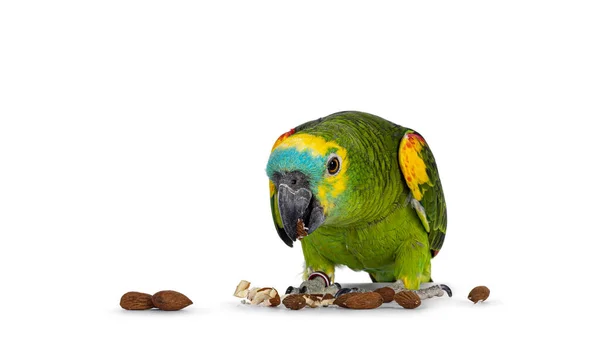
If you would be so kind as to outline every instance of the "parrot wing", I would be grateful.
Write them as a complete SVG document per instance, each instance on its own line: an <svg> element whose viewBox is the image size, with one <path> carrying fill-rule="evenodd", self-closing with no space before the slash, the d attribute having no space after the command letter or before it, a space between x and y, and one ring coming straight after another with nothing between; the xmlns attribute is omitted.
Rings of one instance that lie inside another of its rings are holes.
<svg viewBox="0 0 600 343"><path fill-rule="evenodd" d="M409 130L403 137L400 143L399 152L399 161L403 176L412 194L411 204L416 211L424 227L428 234L430 247L432 256L436 255L442 247L446 233L447 219L446 206L442 187L434 157L430 149L422 136L413 131Z"/></svg>

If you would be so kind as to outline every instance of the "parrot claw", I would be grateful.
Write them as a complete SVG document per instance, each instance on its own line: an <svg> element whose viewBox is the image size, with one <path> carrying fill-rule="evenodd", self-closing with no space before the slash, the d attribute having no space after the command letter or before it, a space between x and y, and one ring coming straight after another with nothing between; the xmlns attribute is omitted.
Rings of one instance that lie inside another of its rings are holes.
<svg viewBox="0 0 600 343"><path fill-rule="evenodd" d="M355 287L353 288L340 288L336 293L334 296L336 298L342 295L349 293L354 293L359 292L361 291L357 288Z"/></svg>
<svg viewBox="0 0 600 343"><path fill-rule="evenodd" d="M452 290L448 286L444 284L441 284L439 285L441 289L447 293L448 297L452 297L453 293L452 295Z"/></svg>

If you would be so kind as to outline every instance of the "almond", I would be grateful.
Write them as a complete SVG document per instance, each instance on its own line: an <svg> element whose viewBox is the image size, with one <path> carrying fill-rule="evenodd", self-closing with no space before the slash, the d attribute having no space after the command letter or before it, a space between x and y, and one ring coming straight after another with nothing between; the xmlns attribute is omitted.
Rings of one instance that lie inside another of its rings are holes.
<svg viewBox="0 0 600 343"><path fill-rule="evenodd" d="M333 295L328 293L324 295L321 301L321 306L326 307L327 307L333 304L335 300L335 299Z"/></svg>
<svg viewBox="0 0 600 343"><path fill-rule="evenodd" d="M154 306L152 302L152 295L144 293L136 292L127 292L122 296L120 301L120 305L123 309L130 310L145 310L153 308Z"/></svg>
<svg viewBox="0 0 600 343"><path fill-rule="evenodd" d="M488 298L490 294L490 289L485 286L478 286L471 290L471 291L468 296L468 299L472 301L474 303L476 303L480 301L484 301Z"/></svg>
<svg viewBox="0 0 600 343"><path fill-rule="evenodd" d="M359 294L357 293L346 293L336 298L333 304L338 306L341 307L346 307L345 304L348 298L354 295Z"/></svg>
<svg viewBox="0 0 600 343"><path fill-rule="evenodd" d="M304 296L305 302L307 307L314 308L318 307L318 303L309 297L308 296Z"/></svg>
<svg viewBox="0 0 600 343"><path fill-rule="evenodd" d="M278 305L282 302L278 293L274 288L271 292L270 306L273 307L280 306ZM274 295L273 293L274 290Z"/></svg>
<svg viewBox="0 0 600 343"><path fill-rule="evenodd" d="M252 301L257 294L260 289L261 288L255 287L252 288L247 290L246 298L250 301Z"/></svg>
<svg viewBox="0 0 600 343"><path fill-rule="evenodd" d="M293 310L298 310L304 308L306 305L306 300L303 295L299 294L290 294L285 297L282 302L286 308Z"/></svg>
<svg viewBox="0 0 600 343"><path fill-rule="evenodd" d="M248 289L251 283L245 280L241 280L236 289L233 295L239 298L244 298L246 297L248 293Z"/></svg>
<svg viewBox="0 0 600 343"><path fill-rule="evenodd" d="M319 294L303 294L306 302L306 305L312 308L316 308L321 306L321 300L322 296Z"/></svg>
<svg viewBox="0 0 600 343"><path fill-rule="evenodd" d="M413 309L419 307L421 304L421 300L419 296L415 293L411 291L401 291L394 296L394 300L401 306L404 308L409 309Z"/></svg>
<svg viewBox="0 0 600 343"><path fill-rule="evenodd" d="M279 306L280 303L281 305L281 298L279 297L279 293L278 293L274 296L276 297L271 298L271 300L269 300L270 306L273 307Z"/></svg>
<svg viewBox="0 0 600 343"><path fill-rule="evenodd" d="M262 291L257 291L257 292L253 298L252 297L251 304L254 305L258 305L264 302L268 302L270 299L269 292L270 294L270 289L266 289Z"/></svg>
<svg viewBox="0 0 600 343"><path fill-rule="evenodd" d="M363 293L351 293L345 294L339 297L335 302L338 302L338 306L353 309L373 309L378 307L382 305L383 301L382 297L379 293L373 292L365 292Z"/></svg>
<svg viewBox="0 0 600 343"><path fill-rule="evenodd" d="M297 229L296 227L297 233L297 238L300 240L309 234L307 232L305 229L304 223L302 219L298 219L297 222Z"/></svg>
<svg viewBox="0 0 600 343"><path fill-rule="evenodd" d="M377 289L373 292L379 293L382 296L383 300L384 303L388 303L394 300L395 292L392 288L388 287L384 287Z"/></svg>
<svg viewBox="0 0 600 343"><path fill-rule="evenodd" d="M257 305L262 305L274 307L279 305L281 302L279 295L276 289L268 287L266 288L262 288L257 291L250 304Z"/></svg>
<svg viewBox="0 0 600 343"><path fill-rule="evenodd" d="M154 306L162 310L167 311L173 311L180 310L194 303L189 298L181 293L174 291L170 290L166 290L155 293L152 297L152 302Z"/></svg>

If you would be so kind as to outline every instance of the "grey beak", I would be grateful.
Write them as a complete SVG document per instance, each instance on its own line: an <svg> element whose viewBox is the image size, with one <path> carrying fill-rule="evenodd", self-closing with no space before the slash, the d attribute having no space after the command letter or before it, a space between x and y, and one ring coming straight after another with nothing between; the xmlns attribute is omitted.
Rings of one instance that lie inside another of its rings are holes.
<svg viewBox="0 0 600 343"><path fill-rule="evenodd" d="M282 183L279 187L278 192L278 202L279 210L283 223L285 232L292 242L296 240L297 236L297 225L298 219L302 219L306 216L312 197L312 193L307 188L301 188L295 191L287 185Z"/></svg>

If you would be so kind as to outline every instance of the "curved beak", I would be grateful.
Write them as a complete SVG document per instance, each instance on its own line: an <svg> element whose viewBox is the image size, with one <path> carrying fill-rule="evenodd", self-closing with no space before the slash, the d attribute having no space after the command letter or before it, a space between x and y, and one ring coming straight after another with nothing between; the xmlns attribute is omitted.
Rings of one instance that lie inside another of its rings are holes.
<svg viewBox="0 0 600 343"><path fill-rule="evenodd" d="M288 246L292 247L294 241L312 233L324 222L325 218L323 210L317 199L313 197L312 192L307 188L303 187L294 189L289 185L285 183L280 183L278 189L278 203L279 211L284 227L283 232L279 232L280 237Z"/></svg>

